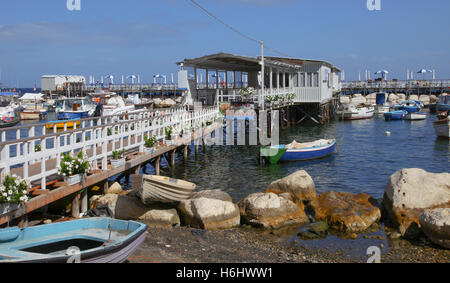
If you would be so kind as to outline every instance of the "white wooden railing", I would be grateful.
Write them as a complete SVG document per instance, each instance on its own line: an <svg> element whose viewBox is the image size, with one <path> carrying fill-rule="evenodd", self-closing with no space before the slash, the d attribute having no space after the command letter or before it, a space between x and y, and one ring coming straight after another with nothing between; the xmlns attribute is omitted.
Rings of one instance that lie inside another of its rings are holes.
<svg viewBox="0 0 450 283"><path fill-rule="evenodd" d="M99 161L103 169L106 170L109 158L114 150L137 150L144 152L144 135L155 135L161 142L165 137L165 129L169 126L173 127L175 133L185 132L189 129L202 127L207 121L212 121L220 115L218 107L210 107L195 111L191 111L181 108L157 111L148 111L132 114L110 117L90 118L81 120L81 127L70 130L66 128L58 132L56 126L48 132L45 124L25 126L1 130L2 141L0 145L0 169L2 177L13 172L30 182L40 181L41 189L45 189L49 178L57 174L57 166L60 162L63 153L75 154L81 150L87 153L90 161L94 169L98 168ZM7 141L7 133L16 135L16 139ZM42 135L36 135L38 127L42 129ZM20 137L25 132L27 137ZM40 144L40 151L35 147Z"/></svg>

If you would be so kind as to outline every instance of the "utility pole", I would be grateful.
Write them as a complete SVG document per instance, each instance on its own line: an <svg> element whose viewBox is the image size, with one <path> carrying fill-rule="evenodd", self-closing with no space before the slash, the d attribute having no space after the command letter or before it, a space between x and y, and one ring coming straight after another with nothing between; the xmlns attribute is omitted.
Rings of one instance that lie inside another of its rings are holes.
<svg viewBox="0 0 450 283"><path fill-rule="evenodd" d="M265 97L264 93L265 89L265 71L264 52L264 41L261 41L261 52L262 56L261 67L261 87L260 106L261 108L264 112L265 101Z"/></svg>

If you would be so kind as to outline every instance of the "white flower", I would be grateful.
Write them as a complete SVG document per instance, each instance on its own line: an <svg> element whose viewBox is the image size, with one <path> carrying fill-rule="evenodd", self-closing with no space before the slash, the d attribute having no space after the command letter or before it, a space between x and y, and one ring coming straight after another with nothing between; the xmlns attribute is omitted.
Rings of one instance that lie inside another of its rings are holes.
<svg viewBox="0 0 450 283"><path fill-rule="evenodd" d="M27 190L23 190L22 193L25 195L28 193Z"/></svg>
<svg viewBox="0 0 450 283"><path fill-rule="evenodd" d="M8 202L11 201L11 197L7 197L7 200Z"/></svg>
<svg viewBox="0 0 450 283"><path fill-rule="evenodd" d="M7 198L6 197L9 195L7 193L3 193L3 197Z"/></svg>
<svg viewBox="0 0 450 283"><path fill-rule="evenodd" d="M12 189L11 191L10 189L8 192L8 195L12 195L13 193Z"/></svg>

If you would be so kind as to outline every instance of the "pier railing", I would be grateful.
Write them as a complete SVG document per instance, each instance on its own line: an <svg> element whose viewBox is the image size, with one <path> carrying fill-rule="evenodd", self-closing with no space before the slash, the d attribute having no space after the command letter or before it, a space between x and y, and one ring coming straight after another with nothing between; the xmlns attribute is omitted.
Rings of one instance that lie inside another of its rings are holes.
<svg viewBox="0 0 450 283"><path fill-rule="evenodd" d="M219 110L216 106L195 111L180 108L157 111L146 111L118 116L82 119L79 127L75 124L73 129L67 129L67 124L63 130L58 130L55 126L48 128L49 123L17 127L1 130L2 141L0 145L0 169L2 178L8 174L15 174L34 184L39 181L41 189L45 190L47 182L52 181L57 177L57 169L63 153L75 154L80 151L86 152L94 170L100 168L107 171L108 166L108 160L116 150L135 151L144 152L144 135L155 135L159 141L165 141L165 130L168 126L173 128L174 136L186 131L202 127L209 121L213 121L219 114ZM9 137L11 135L15 135L16 139Z"/></svg>

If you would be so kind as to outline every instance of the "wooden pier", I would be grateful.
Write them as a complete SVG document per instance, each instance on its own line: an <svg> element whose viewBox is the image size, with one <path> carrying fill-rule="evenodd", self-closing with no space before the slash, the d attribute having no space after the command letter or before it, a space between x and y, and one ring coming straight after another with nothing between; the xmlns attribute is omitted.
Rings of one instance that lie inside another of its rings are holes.
<svg viewBox="0 0 450 283"><path fill-rule="evenodd" d="M395 81L373 82L362 81L356 82L346 82L342 83L342 94L352 94L359 93L365 96L372 93L380 92L399 93L403 93L408 95L412 94L421 95L428 95L435 94L435 95L443 93L450 92L450 80L438 80L434 81Z"/></svg>
<svg viewBox="0 0 450 283"><path fill-rule="evenodd" d="M218 107L210 107L192 111L185 108L179 108L156 111L149 111L113 117L90 118L81 120L81 127L70 130L66 129L59 131L55 128L49 132L45 124L24 126L1 130L0 157L0 168L2 178L8 174L14 174L31 182L34 187L31 192L34 197L18 210L0 216L0 225L9 223L16 219L23 219L29 213L35 211L63 198L73 195L72 213L74 217L88 210L87 189L95 185L107 189L107 179L122 174L138 174L142 166L155 159L155 171L159 174L159 166L161 158L166 154L171 154L170 163L174 167L176 150L183 147L185 157L187 152L187 148L194 140L198 145L205 136L211 136L216 130L222 128L223 124L214 122L220 115ZM70 186L62 182L57 174L57 166L60 162L62 153L76 154L80 151L86 152L93 169L86 177L81 184ZM155 135L160 142L165 140L165 128L171 126L175 132L180 134L173 145L169 146L163 144L152 154L144 154L144 135ZM118 168L113 168L109 163L114 150L126 150L127 160L126 164ZM7 141L7 132L16 134L16 139ZM42 135L36 135L38 127L42 129ZM26 133L26 137L22 137L22 133ZM40 151L36 148L40 144Z"/></svg>

